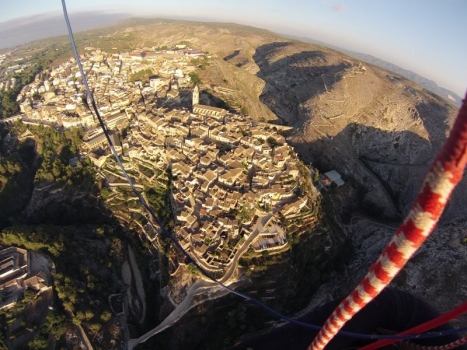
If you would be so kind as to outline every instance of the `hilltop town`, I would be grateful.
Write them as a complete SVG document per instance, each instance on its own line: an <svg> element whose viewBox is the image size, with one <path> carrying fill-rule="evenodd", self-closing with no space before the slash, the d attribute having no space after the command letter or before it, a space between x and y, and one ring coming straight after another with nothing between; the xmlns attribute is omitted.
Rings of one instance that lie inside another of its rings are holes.
<svg viewBox="0 0 467 350"><path fill-rule="evenodd" d="M170 210L164 212L173 218L175 236L183 247L207 270L221 277L230 278L235 269L238 258L249 249L257 253L265 251L282 251L288 248L286 220L300 217L305 225L316 196L309 171L298 159L296 154L280 133L288 128L261 123L257 124L249 117L217 107L201 104L199 86L195 84L197 64L207 62L208 56L203 52L191 50L181 43L172 49L135 51L129 53L111 54L90 47L81 58L87 78L115 149L121 154L125 165L135 184L149 203L154 206L149 194L158 194L161 202L168 193ZM70 159L70 164L75 165L87 156L98 168L98 179L104 183L105 202L124 226L138 230L156 247L161 248L160 229L140 206L110 154L105 135L88 107L83 83L74 58L36 77L35 82L23 88L19 96L21 113L4 121L10 123L20 120L24 124L40 125L64 129L79 127L86 129L79 156ZM229 94L228 89L216 88Z"/></svg>
<svg viewBox="0 0 467 350"><path fill-rule="evenodd" d="M310 304L340 296L367 269L394 231L393 225L407 211L457 112L452 105L400 76L318 45L301 42L265 31L232 24L145 20L132 20L99 32L77 34L77 42L84 68L100 112L110 133L110 138L137 190L194 260L218 280L290 315ZM72 59L67 38L58 38L0 54L0 131L0 196L0 220L2 253L2 300L0 322L7 340L19 341L21 333L40 340L43 349L57 337L56 348L72 342L78 347L133 348L146 341L146 347L180 349L217 349L231 347L243 334L260 331L268 320L246 302L222 297L225 292L202 277L197 269L168 242L158 225L151 220L128 185L110 151L106 137L92 114L76 61ZM448 310L466 298L450 272L466 269L460 257L465 256L465 184L463 180L427 248L405 270L395 285L421 297L432 296L435 307ZM53 294L54 301L39 334L28 301ZM49 280L44 269L28 269L34 250L49 257L56 267ZM323 174L301 162L299 158L331 172ZM347 184L341 188L319 191L324 187L343 186L342 173ZM293 127L290 132L276 122ZM58 325L67 325L56 334ZM345 260L354 255L352 264Z"/></svg>

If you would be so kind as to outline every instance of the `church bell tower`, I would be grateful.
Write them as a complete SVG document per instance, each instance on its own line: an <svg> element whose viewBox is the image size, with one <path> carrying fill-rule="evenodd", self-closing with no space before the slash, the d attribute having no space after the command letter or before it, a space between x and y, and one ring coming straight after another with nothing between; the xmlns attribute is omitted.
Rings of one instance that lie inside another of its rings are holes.
<svg viewBox="0 0 467 350"><path fill-rule="evenodd" d="M195 85L192 95L192 106L194 107L195 105L199 104L199 90L198 85Z"/></svg>

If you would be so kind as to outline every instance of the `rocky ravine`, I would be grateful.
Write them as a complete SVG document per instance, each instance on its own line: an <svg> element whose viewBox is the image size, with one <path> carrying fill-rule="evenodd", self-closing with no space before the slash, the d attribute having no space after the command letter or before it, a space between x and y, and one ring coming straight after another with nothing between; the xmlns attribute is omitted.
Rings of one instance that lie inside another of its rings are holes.
<svg viewBox="0 0 467 350"><path fill-rule="evenodd" d="M395 228L382 225L367 218L356 216L356 212L388 219L396 226L408 211L435 155L442 145L457 113L457 108L405 79L325 50L307 49L305 43L273 43L259 48L254 58L260 68L258 75L266 81L265 89L260 99L268 106L287 124L295 126L295 131L289 139L303 158L317 164L324 171L334 168L341 172L348 181L348 186L358 189L356 198L341 198L345 192L338 189L336 199L341 205L341 212L349 219L347 231L353 243L355 254L344 273L334 275L313 298L313 305L317 305L329 298L345 295L356 285L393 235ZM432 302L440 310L445 311L466 300L465 260L467 231L466 200L467 181L465 177L455 192L438 228L393 284Z"/></svg>

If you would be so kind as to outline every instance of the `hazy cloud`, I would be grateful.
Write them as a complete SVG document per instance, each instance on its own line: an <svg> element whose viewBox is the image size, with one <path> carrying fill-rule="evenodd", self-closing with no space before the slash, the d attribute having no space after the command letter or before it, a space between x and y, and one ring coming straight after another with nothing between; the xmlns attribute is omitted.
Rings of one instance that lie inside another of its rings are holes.
<svg viewBox="0 0 467 350"><path fill-rule="evenodd" d="M31 41L49 37L63 35L67 34L67 30L63 15L58 11L53 13L36 15L0 22L0 49L14 46L26 43ZM128 14L120 13L114 13L97 11L91 12L82 12L70 14L70 20L74 32L91 29L109 24L128 17Z"/></svg>
<svg viewBox="0 0 467 350"><path fill-rule="evenodd" d="M343 3L342 2L336 3L330 0L322 0L324 4L325 4L330 7L331 10L336 13L342 12L346 9L346 5Z"/></svg>
<svg viewBox="0 0 467 350"><path fill-rule="evenodd" d="M346 5L343 3L336 3L338 4L331 5L332 10L335 12L341 12L345 10L346 9Z"/></svg>

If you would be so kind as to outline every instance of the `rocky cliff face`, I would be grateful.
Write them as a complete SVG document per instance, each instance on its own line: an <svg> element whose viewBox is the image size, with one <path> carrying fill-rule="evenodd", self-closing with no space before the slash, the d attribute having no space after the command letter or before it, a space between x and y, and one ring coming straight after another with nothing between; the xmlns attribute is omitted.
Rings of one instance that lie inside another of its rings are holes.
<svg viewBox="0 0 467 350"><path fill-rule="evenodd" d="M55 224L59 225L82 224L89 224L106 223L110 222L109 213L103 213L104 209L90 193L79 192L74 189L67 186L50 184L46 185L42 184L39 188L34 188L29 202L23 213L24 219L30 224Z"/></svg>
<svg viewBox="0 0 467 350"><path fill-rule="evenodd" d="M467 294L467 276L464 272L467 267L467 262L465 258L467 251L466 239L467 225L465 220L452 220L444 225L439 226L431 236L391 284L391 286L414 294L430 303L440 312L446 312L465 301ZM327 283L323 284L311 300L310 308L316 307L322 303L348 294L365 275L369 267L378 257L381 251L392 237L395 229L387 225L383 225L368 218L356 215L347 227L349 235L352 239L354 248L354 253L344 271L332 273ZM454 321L453 325L460 327L467 323L466 315Z"/></svg>

